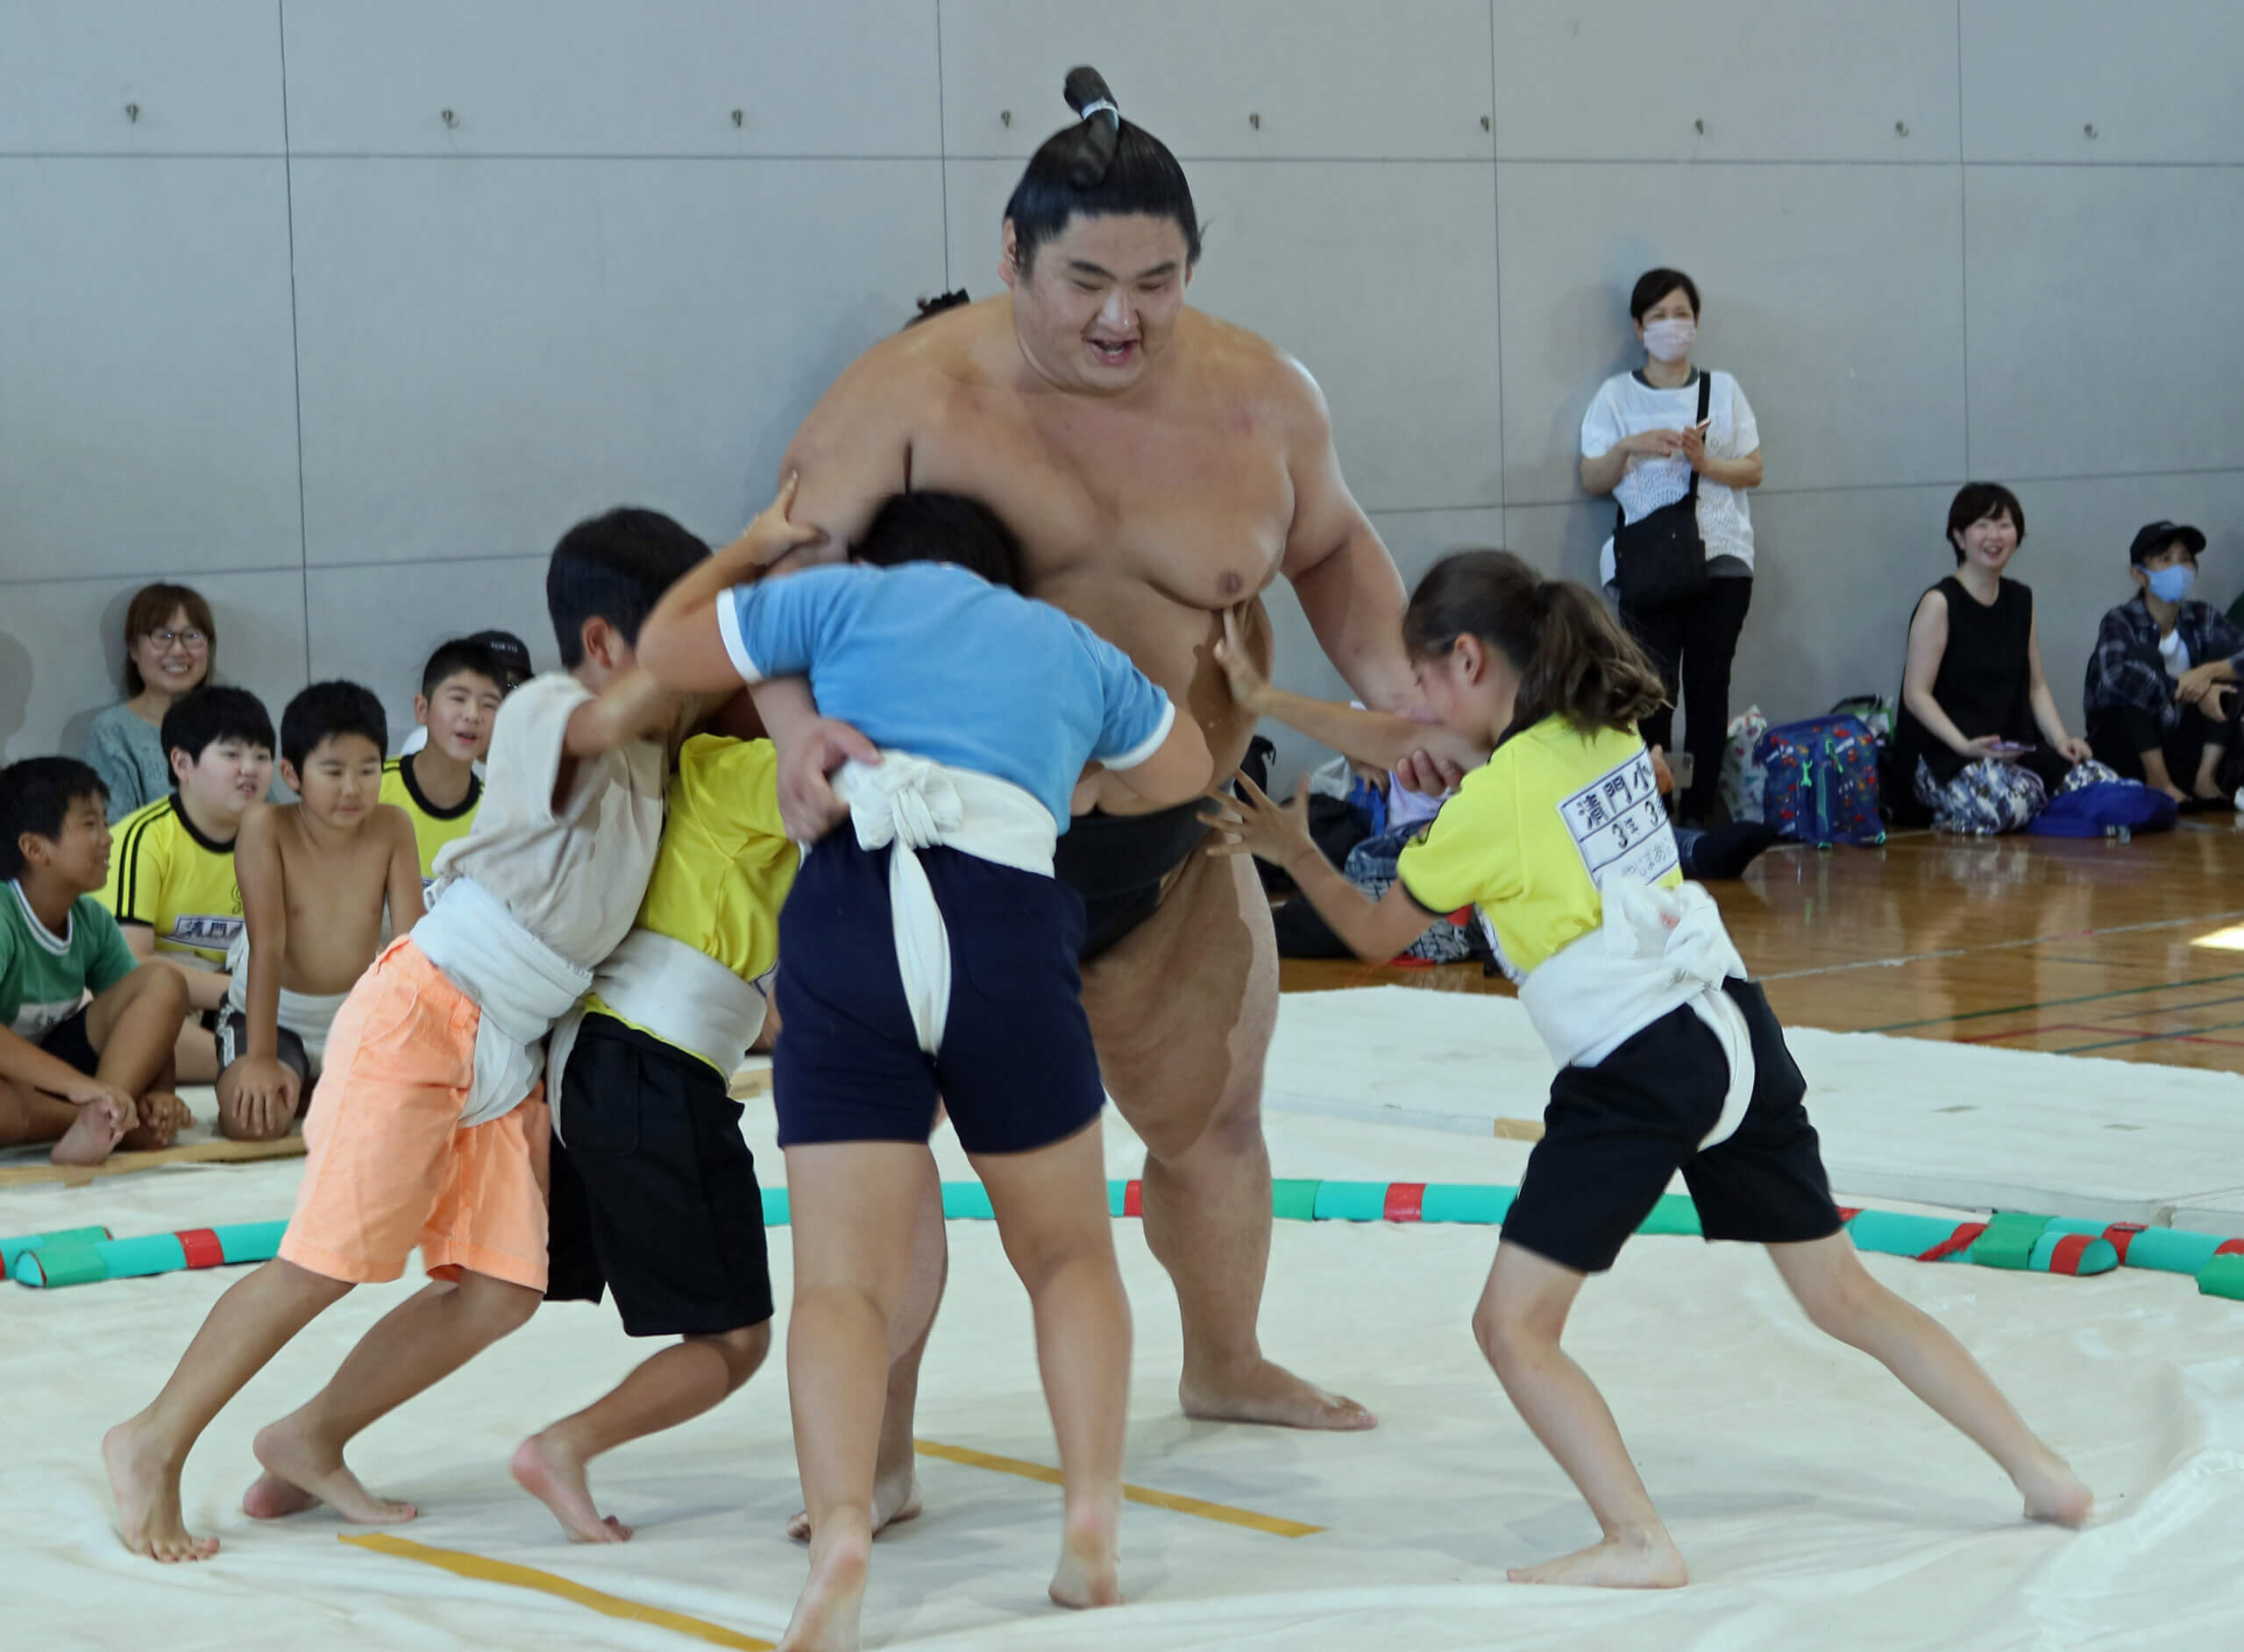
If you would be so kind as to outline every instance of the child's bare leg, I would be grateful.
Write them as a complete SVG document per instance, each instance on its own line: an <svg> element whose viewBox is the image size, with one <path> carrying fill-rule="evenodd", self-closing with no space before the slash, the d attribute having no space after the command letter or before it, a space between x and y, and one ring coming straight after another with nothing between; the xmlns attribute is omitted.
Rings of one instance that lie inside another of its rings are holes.
<svg viewBox="0 0 2244 1652"><path fill-rule="evenodd" d="M169 1090L176 1046L189 1008L186 981L175 969L153 965L136 969L92 1000L86 1010L86 1036L98 1054L97 1077L138 1098L153 1088Z"/></svg>
<svg viewBox="0 0 2244 1652"><path fill-rule="evenodd" d="M1502 1242L1474 1320L1475 1336L1516 1408L1583 1494L1604 1534L1600 1544L1509 1575L1512 1581L1615 1587L1679 1587L1687 1581L1687 1569L1637 1474L1608 1407L1589 1378L1559 1346L1565 1322L1585 1277L1514 1244Z"/></svg>
<svg viewBox="0 0 2244 1652"><path fill-rule="evenodd" d="M542 1300L538 1291L465 1270L456 1285L436 1285L418 1293L372 1327L344 1360L330 1384L303 1407L259 1432L254 1452L267 1473L245 1496L245 1511L265 1519L325 1501L346 1519L359 1523L396 1523L415 1518L414 1506L372 1497L344 1462L344 1449L359 1431L453 1372L485 1349L528 1322Z"/></svg>
<svg viewBox="0 0 2244 1652"><path fill-rule="evenodd" d="M2087 1519L2093 1496L2064 1461L2033 1434L1983 1369L1952 1336L1935 1320L1880 1284L1864 1270L1850 1237L1843 1232L1822 1240L1766 1247L1786 1283L1817 1328L1881 1361L1913 1393L1991 1455L2022 1492L2028 1517L2075 1526Z"/></svg>
<svg viewBox="0 0 2244 1652"><path fill-rule="evenodd" d="M274 1259L238 1282L216 1304L166 1386L147 1408L107 1433L103 1450L124 1542L131 1550L162 1561L198 1560L217 1551L217 1540L195 1538L184 1528L179 1491L181 1470L190 1448L224 1405L312 1319L350 1291L349 1285Z"/></svg>
<svg viewBox="0 0 2244 1652"><path fill-rule="evenodd" d="M198 1084L214 1083L219 1074L215 1035L202 1023L199 1016L190 1015L177 1034L173 1047L176 1083Z"/></svg>
<svg viewBox="0 0 2244 1652"><path fill-rule="evenodd" d="M917 1380L947 1280L947 1237L942 1213L941 1174L930 1152L924 1161L913 1227L911 1272L905 1296L889 1326L891 1355L872 1501L872 1531L877 1535L890 1526L915 1520L924 1510L916 1471L915 1419ZM793 1541L807 1543L812 1533L807 1510L797 1513L788 1522L787 1534Z"/></svg>
<svg viewBox="0 0 2244 1652"><path fill-rule="evenodd" d="M972 1161L989 1192L1006 1252L1032 1297L1041 1374L1058 1445L1063 1479L1065 1513L1062 1556L1049 1592L1055 1603L1077 1609L1120 1604L1118 1543L1131 1354L1131 1315L1114 1251L1105 1188L1104 1136L1097 1120L1060 1143L1022 1153L975 1155Z"/></svg>
<svg viewBox="0 0 2244 1652"><path fill-rule="evenodd" d="M2218 781L2218 769L2226 751L2226 745L2209 743L2202 750L2200 764L2195 784L2195 794L2200 798L2217 798L2222 796Z"/></svg>
<svg viewBox="0 0 2244 1652"><path fill-rule="evenodd" d="M795 1284L788 1342L790 1396L799 1474L811 1526L810 1574L781 1643L782 1652L854 1652L871 1544L873 1492L889 1361L890 1329L908 1287L916 1195L927 1154L917 1143L807 1144L786 1149Z"/></svg>
<svg viewBox="0 0 2244 1652"><path fill-rule="evenodd" d="M724 1334L690 1336L643 1362L604 1398L523 1442L514 1456L511 1472L523 1488L547 1504L573 1542L626 1542L632 1531L613 1517L600 1516L589 1491L586 1471L591 1459L621 1444L678 1425L714 1407L746 1382L763 1364L770 1350L769 1322Z"/></svg>

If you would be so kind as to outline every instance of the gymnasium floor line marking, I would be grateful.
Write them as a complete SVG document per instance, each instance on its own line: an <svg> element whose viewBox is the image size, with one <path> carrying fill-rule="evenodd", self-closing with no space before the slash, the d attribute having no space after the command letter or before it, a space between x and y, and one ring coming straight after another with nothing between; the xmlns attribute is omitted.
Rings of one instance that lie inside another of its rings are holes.
<svg viewBox="0 0 2244 1652"><path fill-rule="evenodd" d="M752 1652L774 1652L775 1644L707 1621L594 1590L545 1571L464 1551L437 1548L384 1534L337 1534L340 1542L437 1567L465 1578L497 1583L550 1595L613 1618L669 1629L707 1643Z"/></svg>
<svg viewBox="0 0 2244 1652"><path fill-rule="evenodd" d="M1319 1534L1326 1528L1190 1497L1125 1484L1123 1491L1126 1500L1288 1538L1297 1538ZM1055 1485L1062 1483L1058 1468L923 1439L914 1439L917 1453L962 1464L1001 1472Z"/></svg>
<svg viewBox="0 0 2244 1652"><path fill-rule="evenodd" d="M2116 1021L2161 1016L2177 1016L2208 1009L2244 1003L2244 995L2229 995L2189 1003L2113 1010L2106 1018ZM2011 1032L1978 1035L1956 1040L1960 1042L1977 1042L1982 1039L2017 1035ZM2119 1032L2127 1029L2083 1026L2079 1030ZM2039 1024L2051 1028L2078 1024Z"/></svg>
<svg viewBox="0 0 2244 1652"><path fill-rule="evenodd" d="M1983 953L2050 945L2084 939L2134 933L2200 924L2213 924L2244 916L2244 909L2187 915L2131 925L2103 925L1977 945L1837 963L1757 975L1756 980L1776 981L1808 977L1860 969L1899 967L1911 963L1975 955ZM2233 975L2203 978L2208 982L2238 979L2244 975Z"/></svg>
<svg viewBox="0 0 2244 1652"><path fill-rule="evenodd" d="M1865 1032L1889 1033L2013 1014L2027 1014L2047 1009L2107 1001L2115 998L2244 980L2244 971L2211 976L2164 982L2148 985L1931 1017L1860 1029ZM1774 980L1786 977L1772 975L1758 979Z"/></svg>
<svg viewBox="0 0 2244 1652"><path fill-rule="evenodd" d="M2186 1039L2202 1039L2205 1033L2244 1028L2244 1021L2233 1021L2174 1032L2138 1034L2112 1039L2107 1042L2070 1046L2051 1053L2077 1053L2131 1045L2183 1040Z"/></svg>

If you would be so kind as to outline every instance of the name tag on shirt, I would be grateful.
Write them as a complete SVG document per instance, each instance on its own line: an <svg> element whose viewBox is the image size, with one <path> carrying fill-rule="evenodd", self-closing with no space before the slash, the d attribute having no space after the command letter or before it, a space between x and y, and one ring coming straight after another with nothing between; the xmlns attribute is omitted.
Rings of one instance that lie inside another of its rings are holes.
<svg viewBox="0 0 2244 1652"><path fill-rule="evenodd" d="M1559 810L1594 885L1602 890L1610 878L1651 885L1680 865L1678 847L1658 793L1657 780L1648 751L1643 750L1559 804Z"/></svg>

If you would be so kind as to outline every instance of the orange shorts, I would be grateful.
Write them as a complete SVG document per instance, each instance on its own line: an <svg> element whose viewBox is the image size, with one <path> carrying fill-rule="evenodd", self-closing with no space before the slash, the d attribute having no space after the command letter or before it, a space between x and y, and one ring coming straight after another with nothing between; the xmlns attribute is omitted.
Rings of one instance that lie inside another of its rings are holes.
<svg viewBox="0 0 2244 1652"><path fill-rule="evenodd" d="M397 1280L417 1244L428 1274L449 1279L466 1269L543 1293L547 1281L547 1179L550 1124L541 1085L516 1109L495 1120L464 1129L458 1123L470 1088L480 1010L409 941L401 937L383 951L337 1012L330 1032L323 1075L305 1128L309 1157L279 1256L313 1273L352 1284Z"/></svg>

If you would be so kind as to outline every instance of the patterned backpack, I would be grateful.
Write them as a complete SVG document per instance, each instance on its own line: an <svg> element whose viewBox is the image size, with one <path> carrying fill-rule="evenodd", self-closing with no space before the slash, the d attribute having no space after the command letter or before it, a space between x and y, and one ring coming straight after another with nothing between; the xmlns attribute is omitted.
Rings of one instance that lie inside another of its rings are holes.
<svg viewBox="0 0 2244 1652"><path fill-rule="evenodd" d="M1878 744L1869 727L1857 717L1839 715L1772 727L1758 744L1755 759L1765 772L1763 822L1785 839L1825 847L1839 843L1873 847L1885 841L1878 767Z"/></svg>

